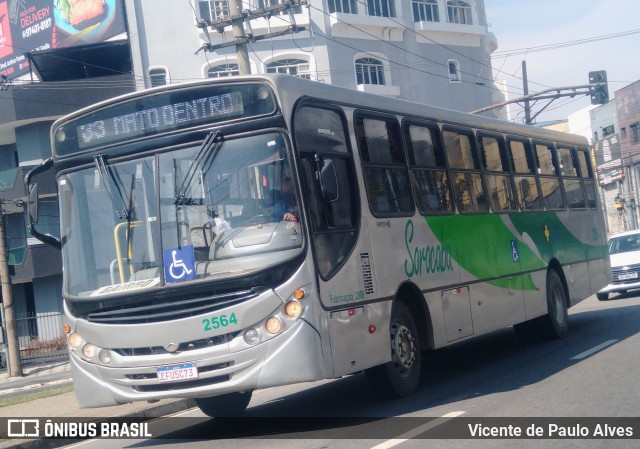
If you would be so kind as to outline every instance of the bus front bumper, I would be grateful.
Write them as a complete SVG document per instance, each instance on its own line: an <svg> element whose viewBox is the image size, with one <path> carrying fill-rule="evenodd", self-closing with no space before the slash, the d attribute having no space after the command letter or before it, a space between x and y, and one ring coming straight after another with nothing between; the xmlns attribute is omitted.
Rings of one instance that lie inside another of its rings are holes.
<svg viewBox="0 0 640 449"><path fill-rule="evenodd" d="M160 382L157 373L162 366L156 365L113 368L86 362L72 353L70 358L77 401L80 408L89 408L111 406L138 401L152 401L171 398L194 398L215 396L238 391L246 391L326 378L319 335L307 322L300 320L280 335L263 343L242 351L210 356L203 354L202 350L194 350L189 363L197 366L197 378L172 382ZM186 363L182 353L177 366Z"/></svg>

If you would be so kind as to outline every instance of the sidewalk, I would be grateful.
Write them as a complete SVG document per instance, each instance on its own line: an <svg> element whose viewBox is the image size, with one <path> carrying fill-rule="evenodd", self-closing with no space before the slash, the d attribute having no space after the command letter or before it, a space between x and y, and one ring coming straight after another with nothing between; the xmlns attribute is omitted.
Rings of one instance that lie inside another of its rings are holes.
<svg viewBox="0 0 640 449"><path fill-rule="evenodd" d="M116 406L93 409L80 409L77 405L74 391L18 404L0 407L0 421L3 429L6 429L6 418L116 418L148 418L159 417L178 412L196 406L192 400L180 399L173 399L163 400L155 403L137 402ZM71 384L70 364L66 361L31 367L27 367L23 369L24 376L19 378L10 378L7 373L0 373L0 400L12 396L32 393L42 389ZM0 439L0 449L13 448L37 449L58 447L80 441L81 440L52 440Z"/></svg>

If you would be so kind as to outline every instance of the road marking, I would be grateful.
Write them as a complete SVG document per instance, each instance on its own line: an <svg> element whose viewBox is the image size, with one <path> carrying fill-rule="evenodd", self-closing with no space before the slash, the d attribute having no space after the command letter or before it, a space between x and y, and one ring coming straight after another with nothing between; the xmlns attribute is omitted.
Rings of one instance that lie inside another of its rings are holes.
<svg viewBox="0 0 640 449"><path fill-rule="evenodd" d="M571 360L579 360L587 357L617 342L617 338L612 340L608 340L599 345L596 346L571 358Z"/></svg>
<svg viewBox="0 0 640 449"><path fill-rule="evenodd" d="M425 424L415 428L405 433L378 445L377 445L370 449L388 449L398 445L446 422L453 418L463 415L465 411L456 411L448 413Z"/></svg>

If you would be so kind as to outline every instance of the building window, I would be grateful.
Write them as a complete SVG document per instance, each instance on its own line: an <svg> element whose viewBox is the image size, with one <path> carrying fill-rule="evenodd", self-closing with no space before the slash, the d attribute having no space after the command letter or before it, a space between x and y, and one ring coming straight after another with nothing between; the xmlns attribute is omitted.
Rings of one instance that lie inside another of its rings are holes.
<svg viewBox="0 0 640 449"><path fill-rule="evenodd" d="M632 144L636 144L640 143L640 122L636 122L629 125L629 126L631 130L631 140Z"/></svg>
<svg viewBox="0 0 640 449"><path fill-rule="evenodd" d="M415 22L425 21L432 22L439 22L439 17L437 0L412 0L413 18Z"/></svg>
<svg viewBox="0 0 640 449"><path fill-rule="evenodd" d="M267 73L277 73L286 74L302 78L311 79L310 72L309 62L301 59L281 59L267 64Z"/></svg>
<svg viewBox="0 0 640 449"><path fill-rule="evenodd" d="M356 0L329 0L328 3L330 13L338 13L357 14L357 5Z"/></svg>
<svg viewBox="0 0 640 449"><path fill-rule="evenodd" d="M454 82L457 83L461 82L460 68L459 63L457 60L449 60L448 62L448 66L449 78L450 82Z"/></svg>
<svg viewBox="0 0 640 449"><path fill-rule="evenodd" d="M200 0L199 5L200 15L200 19L213 21L222 19L230 15L229 9L229 5L228 0Z"/></svg>
<svg viewBox="0 0 640 449"><path fill-rule="evenodd" d="M395 6L394 0L367 0L367 14L371 16L386 17L396 17Z"/></svg>
<svg viewBox="0 0 640 449"><path fill-rule="evenodd" d="M167 70L164 68L153 68L149 70L149 78L151 83L151 87L155 87L165 85L167 84Z"/></svg>
<svg viewBox="0 0 640 449"><path fill-rule="evenodd" d="M612 125L602 128L602 136L603 138L611 135L614 134L614 127L615 126Z"/></svg>
<svg viewBox="0 0 640 449"><path fill-rule="evenodd" d="M279 6L283 3L287 3L280 0L257 0L257 7L262 9L275 6ZM293 8L293 14L301 14L301 7L302 6L298 5ZM287 11L279 11L281 12L275 13L275 15L288 15Z"/></svg>
<svg viewBox="0 0 640 449"><path fill-rule="evenodd" d="M207 78L215 78L233 76L237 76L240 74L239 71L238 64L232 63L226 63L228 64L223 64L215 66L208 68L207 73Z"/></svg>
<svg viewBox="0 0 640 449"><path fill-rule="evenodd" d="M447 10L448 22L452 23L469 25L473 25L472 24L471 6L467 3L463 1L459 0L451 0L447 2Z"/></svg>
<svg viewBox="0 0 640 449"><path fill-rule="evenodd" d="M360 58L355 61L355 66L357 82L357 85L368 84L385 85L384 68L384 64L380 60L372 58Z"/></svg>

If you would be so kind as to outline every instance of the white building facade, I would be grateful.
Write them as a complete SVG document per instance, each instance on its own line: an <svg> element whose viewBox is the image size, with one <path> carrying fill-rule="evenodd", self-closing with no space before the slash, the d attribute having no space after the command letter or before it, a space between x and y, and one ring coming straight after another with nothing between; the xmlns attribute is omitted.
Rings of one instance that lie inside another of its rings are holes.
<svg viewBox="0 0 640 449"><path fill-rule="evenodd" d="M493 81L489 55L498 47L495 36L488 31L483 0L308 0L307 4L292 7L292 14L282 12L248 21L243 32L256 36L288 30L295 25L306 29L274 38L251 42L247 45L252 74L286 73L348 88L464 111L471 111L503 100L503 94ZM234 42L231 26L218 30L210 26L198 28L197 21L222 19L229 16L229 0L195 0L192 8L173 0L126 0L128 28L132 50L134 73L145 78L144 87L190 80L239 74L235 46L193 54L205 44L217 45ZM284 0L242 0L242 10L254 12L281 4ZM499 113L494 110L485 114L490 115Z"/></svg>

